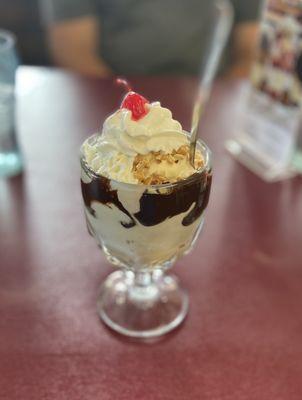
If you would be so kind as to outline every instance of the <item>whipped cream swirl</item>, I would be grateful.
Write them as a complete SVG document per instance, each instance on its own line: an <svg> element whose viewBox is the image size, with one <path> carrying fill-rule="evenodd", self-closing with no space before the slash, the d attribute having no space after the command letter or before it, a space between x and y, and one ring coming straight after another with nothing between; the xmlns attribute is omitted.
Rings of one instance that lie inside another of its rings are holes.
<svg viewBox="0 0 302 400"><path fill-rule="evenodd" d="M102 135L96 137L96 140L91 144L88 139L83 146L83 151L87 162L91 169L101 175L117 181L129 183L138 183L132 172L134 159L138 154L145 155L151 152L160 152L168 154L184 145L188 145L188 138L184 133L181 124L173 118L170 110L162 107L159 102L144 105L149 110L145 116L137 121L133 121L131 111L126 109L120 109L107 118L103 126ZM173 170L177 168L175 173L179 174L179 168L182 168L182 174L189 176L192 172L192 166L180 164L174 166Z"/></svg>
<svg viewBox="0 0 302 400"><path fill-rule="evenodd" d="M129 156L134 156L138 154L144 155L153 152L161 151L165 153L170 153L174 150L187 143L187 139L183 132L181 124L172 118L172 114L170 110L162 107L158 101L144 106L148 109L148 113L138 121L133 121L131 111L124 109L120 109L108 118L105 122L103 128L103 142L107 147L111 146L119 152Z"/></svg>

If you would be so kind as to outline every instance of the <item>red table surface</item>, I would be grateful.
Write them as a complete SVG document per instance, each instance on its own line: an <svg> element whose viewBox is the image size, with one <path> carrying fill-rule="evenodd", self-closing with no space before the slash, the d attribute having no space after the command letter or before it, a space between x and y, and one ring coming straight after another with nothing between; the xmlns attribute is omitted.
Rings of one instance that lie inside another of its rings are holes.
<svg viewBox="0 0 302 400"><path fill-rule="evenodd" d="M235 162L224 150L224 139L232 134L237 118L244 82L221 80L216 84L201 131L202 136L214 151L214 182L204 230L194 253L179 261L174 270L189 290L191 303L189 316L181 328L160 341L148 344L130 341L113 334L101 324L96 311L96 301L99 285L112 269L86 231L80 192L78 150L83 139L95 131L107 115L118 106L122 92L108 80L95 81L48 69L22 68L18 77L18 116L20 140L24 151L26 168L23 176L0 183L0 399L133 400L182 400L186 399L275 400L302 399L302 180L298 178L277 184L266 184ZM197 83L192 78L138 78L131 80L136 89L150 99L159 100L173 110L175 117L188 127L192 97Z"/></svg>

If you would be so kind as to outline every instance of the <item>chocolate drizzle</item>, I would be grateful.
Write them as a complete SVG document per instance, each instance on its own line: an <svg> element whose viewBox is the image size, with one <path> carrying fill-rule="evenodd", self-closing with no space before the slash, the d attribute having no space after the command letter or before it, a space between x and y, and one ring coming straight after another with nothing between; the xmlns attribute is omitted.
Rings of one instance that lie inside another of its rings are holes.
<svg viewBox="0 0 302 400"><path fill-rule="evenodd" d="M159 224L165 220L186 212L190 209L193 203L195 203L194 207L188 215L183 219L182 224L185 226L189 226L197 220L205 209L208 203L211 185L211 175L205 172L197 179L192 179L192 182L182 184L171 189L171 192L164 194L153 194L145 192L140 199L140 211L133 216L144 226L151 226Z"/></svg>
<svg viewBox="0 0 302 400"><path fill-rule="evenodd" d="M93 217L96 217L95 212L91 206L91 202L95 201L99 202L111 208L111 205L114 205L122 212L130 218L130 222L121 221L122 226L126 228L130 228L136 225L135 221L131 215L124 207L118 198L117 190L112 190L110 186L110 180L104 177L99 177L91 179L93 180L89 183L85 183L81 180L81 185L84 202L88 210Z"/></svg>
<svg viewBox="0 0 302 400"><path fill-rule="evenodd" d="M114 205L129 218L130 222L120 221L121 225L128 229L136 225L136 220L141 224L147 227L153 226L175 216L189 211L193 204L195 204L193 209L189 213L182 221L182 226L188 226L195 222L202 214L208 204L212 180L212 176L211 172L205 172L192 178L188 181L178 185L172 186L170 191L166 193L161 193L157 190L154 194L145 190L140 199L140 211L132 216L121 203L118 198L117 190L112 190L110 184L110 180L104 177L93 177L91 183L85 183L81 181L82 190L84 202L88 210L93 217L96 217L95 212L90 205L94 201L99 202L110 208Z"/></svg>

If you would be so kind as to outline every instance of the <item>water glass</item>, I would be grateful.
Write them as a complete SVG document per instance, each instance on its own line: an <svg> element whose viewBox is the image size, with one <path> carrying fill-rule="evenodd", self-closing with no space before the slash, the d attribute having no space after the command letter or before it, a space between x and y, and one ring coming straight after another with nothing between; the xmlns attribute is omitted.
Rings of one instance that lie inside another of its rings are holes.
<svg viewBox="0 0 302 400"><path fill-rule="evenodd" d="M8 31L0 30L0 177L7 177L16 175L20 173L22 168L22 161L16 137L15 126L15 77L18 64L18 57L16 49L16 41L14 35Z"/></svg>

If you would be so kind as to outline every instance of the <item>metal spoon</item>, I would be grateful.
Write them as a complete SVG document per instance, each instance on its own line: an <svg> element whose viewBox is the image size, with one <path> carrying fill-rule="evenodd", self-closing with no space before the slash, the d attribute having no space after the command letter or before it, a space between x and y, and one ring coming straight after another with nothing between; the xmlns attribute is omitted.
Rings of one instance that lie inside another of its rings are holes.
<svg viewBox="0 0 302 400"><path fill-rule="evenodd" d="M215 30L213 34L212 41L210 48L210 54L202 69L198 92L195 101L193 111L191 127L190 144L190 163L195 169L195 157L197 136L200 120L204 112L204 110L209 98L214 78L217 72L220 60L232 27L234 15L233 9L228 0L218 0L215 5L218 15Z"/></svg>

